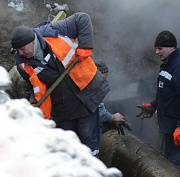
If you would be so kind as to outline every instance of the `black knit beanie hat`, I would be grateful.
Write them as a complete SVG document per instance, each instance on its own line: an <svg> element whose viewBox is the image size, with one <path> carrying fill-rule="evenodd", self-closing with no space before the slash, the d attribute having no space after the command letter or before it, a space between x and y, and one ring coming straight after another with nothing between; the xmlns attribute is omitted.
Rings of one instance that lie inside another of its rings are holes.
<svg viewBox="0 0 180 177"><path fill-rule="evenodd" d="M97 69L102 73L107 73L109 70L106 64L100 59L101 60L94 61L96 66L97 66Z"/></svg>
<svg viewBox="0 0 180 177"><path fill-rule="evenodd" d="M35 34L34 32L30 27L26 26L20 26L16 28L12 33L11 43L13 48L15 49L20 48L26 45L31 42L35 39Z"/></svg>
<svg viewBox="0 0 180 177"><path fill-rule="evenodd" d="M165 30L161 32L160 32L157 37L155 42L154 47L176 47L177 45L176 37L169 31Z"/></svg>

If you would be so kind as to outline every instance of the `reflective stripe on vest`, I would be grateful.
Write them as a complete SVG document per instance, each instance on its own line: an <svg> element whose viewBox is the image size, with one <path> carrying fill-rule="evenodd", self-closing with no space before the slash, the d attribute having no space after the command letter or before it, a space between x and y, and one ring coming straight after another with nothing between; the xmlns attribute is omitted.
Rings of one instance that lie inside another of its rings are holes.
<svg viewBox="0 0 180 177"><path fill-rule="evenodd" d="M39 68L34 70L31 65L30 67L28 64L29 63L24 63L20 64L20 67L30 76L29 80L31 83L33 87L34 95L37 101L39 101L46 92L47 90L46 86L43 82L38 79L37 74L35 71L36 70L39 72L40 71ZM49 95L45 101L44 101L40 107L41 111L42 110L44 118L47 119L49 119L51 116L51 98Z"/></svg>
<svg viewBox="0 0 180 177"><path fill-rule="evenodd" d="M50 37L43 37L50 46L52 50L55 55L63 65L65 69L69 66L69 65L76 57L76 49L78 45L77 44L75 41L75 39L71 39L66 36L66 37L59 35L58 38ZM79 88L81 90L82 90L91 82L95 75L97 71L97 68L91 57L86 57L82 62L78 62L71 70L68 74L70 74L69 75Z"/></svg>

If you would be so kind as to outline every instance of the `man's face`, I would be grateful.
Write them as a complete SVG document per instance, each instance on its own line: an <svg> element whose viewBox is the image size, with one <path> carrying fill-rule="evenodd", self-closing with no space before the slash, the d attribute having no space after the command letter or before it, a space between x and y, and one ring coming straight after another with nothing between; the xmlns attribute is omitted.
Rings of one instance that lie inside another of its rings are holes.
<svg viewBox="0 0 180 177"><path fill-rule="evenodd" d="M162 61L170 55L175 49L174 47L155 47L156 49L156 53L159 57L161 61Z"/></svg>
<svg viewBox="0 0 180 177"><path fill-rule="evenodd" d="M28 44L22 47L17 49L18 52L20 56L24 56L26 58L31 58L33 56L34 48L34 41L33 41Z"/></svg>

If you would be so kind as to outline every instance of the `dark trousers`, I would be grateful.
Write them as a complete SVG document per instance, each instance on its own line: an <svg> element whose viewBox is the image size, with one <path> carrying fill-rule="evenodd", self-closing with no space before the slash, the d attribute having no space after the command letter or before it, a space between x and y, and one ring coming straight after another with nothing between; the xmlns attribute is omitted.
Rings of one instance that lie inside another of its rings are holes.
<svg viewBox="0 0 180 177"><path fill-rule="evenodd" d="M71 130L75 132L78 136L81 142L86 145L90 148L92 152L96 150L99 150L100 140L100 132L99 117L99 113L98 108L95 113L93 113L90 111L89 110L89 115L87 116L72 120L60 122L54 118L53 119L56 123L57 124L57 128L61 128L65 130Z"/></svg>
<svg viewBox="0 0 180 177"><path fill-rule="evenodd" d="M177 166L180 166L180 146L178 146L178 147L174 145L174 141L173 136L172 134L165 134L165 155L168 160L172 163Z"/></svg>

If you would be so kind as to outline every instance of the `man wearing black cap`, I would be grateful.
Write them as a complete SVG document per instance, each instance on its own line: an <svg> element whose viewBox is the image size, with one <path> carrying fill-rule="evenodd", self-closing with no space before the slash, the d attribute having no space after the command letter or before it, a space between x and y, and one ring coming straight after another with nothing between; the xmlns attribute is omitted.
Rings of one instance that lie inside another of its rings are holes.
<svg viewBox="0 0 180 177"><path fill-rule="evenodd" d="M180 166L180 52L177 47L177 43L176 38L170 31L165 30L165 31L160 32L156 39L154 46L156 50L156 54L158 55L160 59L163 63L160 67L160 71L159 76L157 82L157 88L156 99L152 102L147 104L143 104L137 107L141 109L141 112L136 116L143 118L151 118L157 109L158 120L160 131L164 134L165 138L165 155L167 159L175 165Z"/></svg>
<svg viewBox="0 0 180 177"><path fill-rule="evenodd" d="M51 116L51 104L55 115L54 119L57 125L57 127L66 130L72 130L77 134L82 143L88 146L91 150L93 155L98 154L100 141L100 136L99 117L98 106L110 89L107 80L101 75L91 57L91 51L93 47L93 35L91 19L88 14L81 12L74 14L66 19L57 21L52 24L51 22L47 21L40 24L33 28L22 26L17 27L13 32L11 42L13 48L17 50L15 57L17 68L22 77L25 79L32 89L36 100L39 101L46 92L51 86L61 75L64 71L77 56L79 60L58 86L54 89L50 96L46 99L40 107L43 113L45 119L49 119Z"/></svg>

